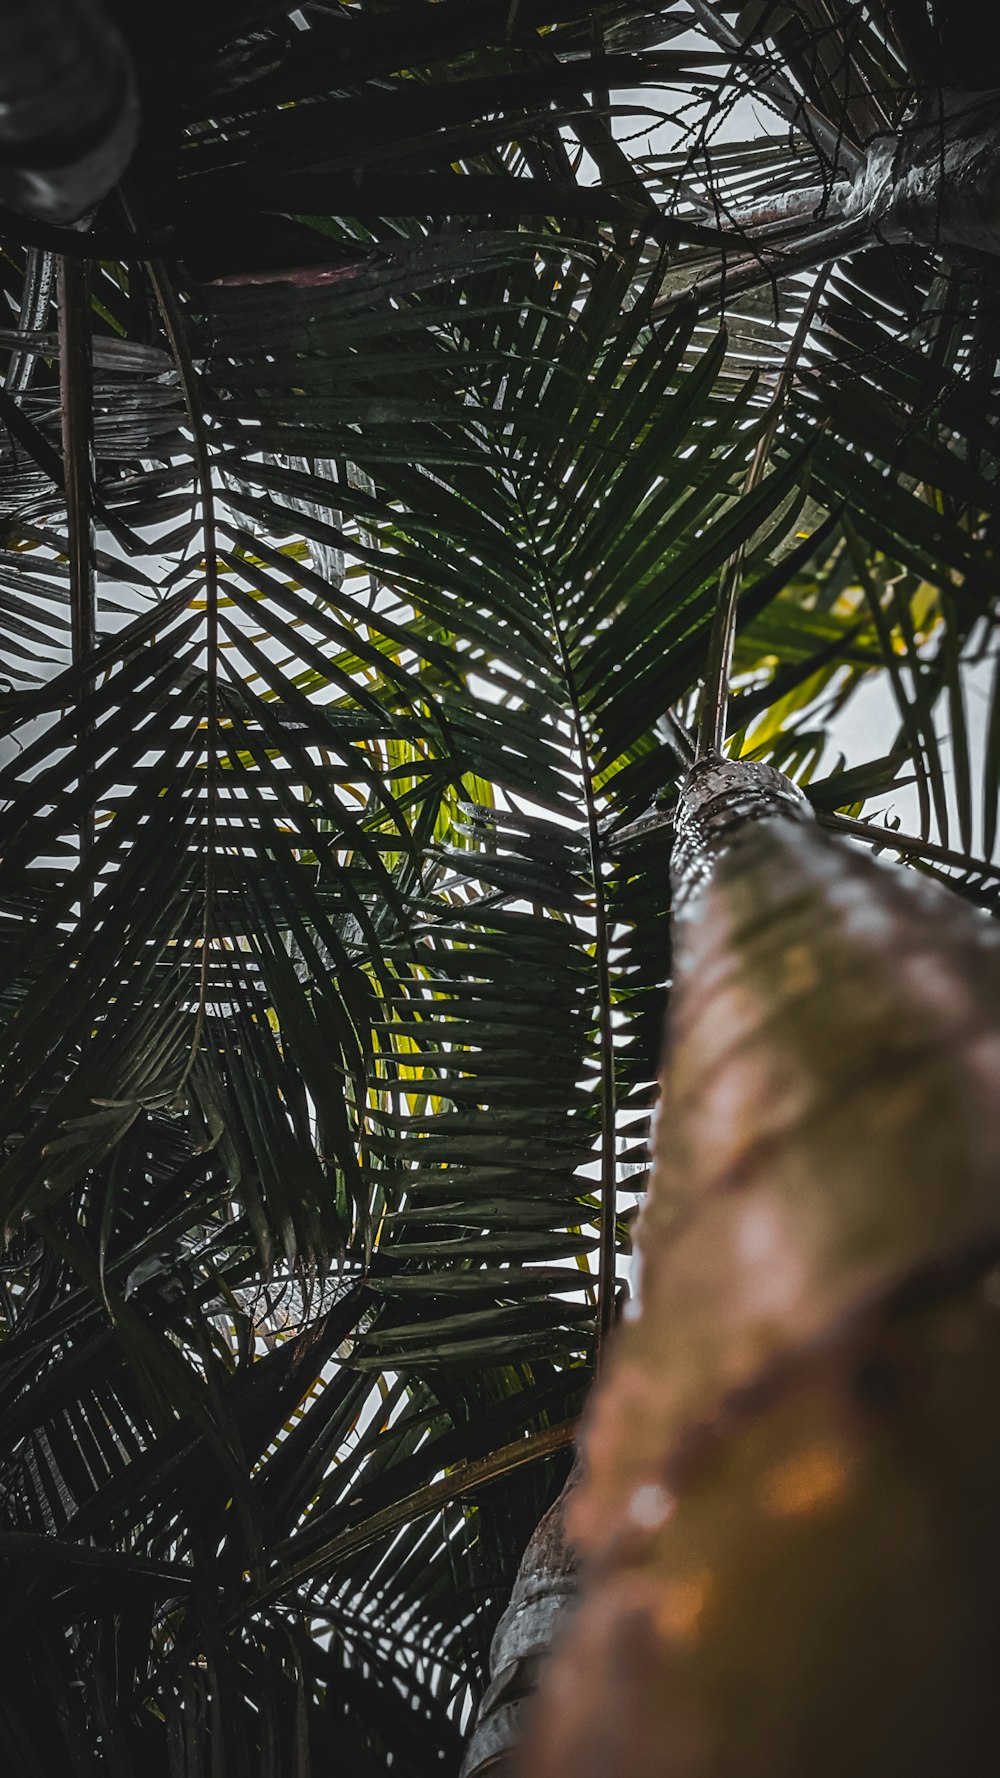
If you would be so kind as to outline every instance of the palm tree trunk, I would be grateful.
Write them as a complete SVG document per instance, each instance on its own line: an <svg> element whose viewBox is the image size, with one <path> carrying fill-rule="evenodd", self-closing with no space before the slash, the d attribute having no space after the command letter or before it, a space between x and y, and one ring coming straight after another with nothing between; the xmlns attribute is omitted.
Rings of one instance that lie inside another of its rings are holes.
<svg viewBox="0 0 1000 1778"><path fill-rule="evenodd" d="M938 91L923 101L915 121L897 137L878 137L868 146L866 170L850 189L845 215L867 214L878 239L902 242L914 241L948 250L996 257L1000 252L1000 95L995 91L969 93Z"/></svg>
<svg viewBox="0 0 1000 1778"><path fill-rule="evenodd" d="M591 1402L583 1443L584 1474L566 1518L582 1564L581 1601L546 1668L521 1771L535 1778L844 1778L938 1778L943 1771L980 1772L983 1749L995 1746L993 1653L1000 1637L1000 1137L1000 949L995 928L942 888L823 836L797 789L767 767L710 756L694 768L682 797L675 850L675 979L649 1201L640 1223L641 1290Z"/></svg>
<svg viewBox="0 0 1000 1778"><path fill-rule="evenodd" d="M869 239L900 243L917 242L947 250L995 256L1000 255L1000 96L995 91L970 93L937 90L924 100L915 119L898 136L878 135L868 144L863 166L853 179L836 181L830 189L793 194L790 208L768 212L768 219L788 221L822 211L825 223L867 223ZM750 218L738 219L746 226Z"/></svg>
<svg viewBox="0 0 1000 1778"><path fill-rule="evenodd" d="M850 177L843 176L842 161L831 160L829 183L780 195L762 206L732 211L722 239L726 247L726 269L703 276L688 289L661 297L653 307L663 311L692 296L707 308L781 276L813 269L878 244L918 245L979 262L1000 258L1000 95L995 91L966 92L937 89L924 99L916 116L898 135L873 136Z"/></svg>
<svg viewBox="0 0 1000 1778"><path fill-rule="evenodd" d="M124 172L136 142L138 112L131 62L123 41L94 0L6 0L0 12L0 203L42 222L61 224L74 222L103 198Z"/></svg>
<svg viewBox="0 0 1000 1778"><path fill-rule="evenodd" d="M544 1660L567 1607L576 1597L576 1564L566 1540L565 1521L567 1507L575 1481L575 1470L557 1500L540 1521L525 1551L508 1606L495 1630L490 1651L491 1683L480 1704L459 1778L510 1778L521 1739L524 1710L536 1691L540 1663Z"/></svg>

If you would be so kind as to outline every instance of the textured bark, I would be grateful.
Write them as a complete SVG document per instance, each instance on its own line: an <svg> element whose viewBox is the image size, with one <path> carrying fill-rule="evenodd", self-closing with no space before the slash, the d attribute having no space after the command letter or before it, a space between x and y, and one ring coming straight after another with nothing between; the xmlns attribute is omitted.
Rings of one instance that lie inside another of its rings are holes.
<svg viewBox="0 0 1000 1778"><path fill-rule="evenodd" d="M459 1778L507 1778L514 1771L514 1757L521 1737L523 1711L537 1688L539 1667L576 1593L576 1571L573 1553L566 1541L565 1514L575 1477L571 1477L562 1493L539 1523L525 1551L508 1606L495 1630L490 1653L491 1683L481 1702Z"/></svg>
<svg viewBox="0 0 1000 1778"><path fill-rule="evenodd" d="M818 264L881 241L902 245L916 243L953 253L994 258L1000 254L1000 93L994 90L970 93L938 89L922 101L919 111L898 135L877 135L868 143L860 170L851 178L838 177L828 186L788 192L751 211L734 213L733 221L776 266L802 242L802 252L811 240L817 246L808 263ZM802 224L811 224L811 232L803 236Z"/></svg>
<svg viewBox="0 0 1000 1778"><path fill-rule="evenodd" d="M126 168L137 138L138 110L131 61L121 38L94 0L5 0L0 12L0 203L43 222L63 224L77 220L107 194Z"/></svg>
<svg viewBox="0 0 1000 1778"><path fill-rule="evenodd" d="M845 214L869 213L876 233L885 240L909 241L995 256L1000 250L1000 93L993 91L969 94L939 91L923 102L917 120L898 138L876 138L869 147L866 170L851 191Z"/></svg>
<svg viewBox="0 0 1000 1778"><path fill-rule="evenodd" d="M772 795L771 775L713 759L695 768L681 804L674 993L649 1201L640 1223L641 1293L594 1397L583 1439L584 1472L566 1522L582 1564L581 1603L544 1674L521 1772L536 1778L936 1778L994 1770L1000 1712L993 1664L1000 1637L1000 954L997 930L941 888L822 836L790 785Z"/></svg>

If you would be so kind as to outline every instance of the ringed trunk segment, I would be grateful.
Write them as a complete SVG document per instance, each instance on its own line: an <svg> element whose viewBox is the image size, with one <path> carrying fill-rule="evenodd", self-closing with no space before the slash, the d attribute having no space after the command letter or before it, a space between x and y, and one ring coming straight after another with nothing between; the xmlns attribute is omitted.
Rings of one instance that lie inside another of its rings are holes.
<svg viewBox="0 0 1000 1778"><path fill-rule="evenodd" d="M847 179L831 161L831 183L776 196L766 204L731 213L731 226L722 231L725 270L700 277L686 290L657 298L653 312L662 313L691 298L706 309L775 278L820 267L878 244L917 245L975 261L1000 259L1000 90L971 92L937 89L924 99L912 120L895 135L874 136L864 150L859 168Z"/></svg>
<svg viewBox="0 0 1000 1778"><path fill-rule="evenodd" d="M693 766L686 780L674 818L671 875L673 913L675 920L683 913L691 896L710 878L715 861L746 824L780 815L790 820L813 822L811 807L800 789L780 772L762 762L748 761L734 763L713 750Z"/></svg>
<svg viewBox="0 0 1000 1778"><path fill-rule="evenodd" d="M1000 934L949 892L823 835L794 787L766 768L714 758L697 765L685 786L677 826L675 972L650 1195L639 1224L640 1294L619 1331L584 1427L582 1476L566 1518L581 1564L581 1601L544 1672L521 1778L844 1778L938 1778L946 1770L978 1772L998 1730L993 1658L1000 1622Z"/></svg>
<svg viewBox="0 0 1000 1778"><path fill-rule="evenodd" d="M847 188L837 187L839 212L848 219L867 215L877 238L901 243L916 242L936 248L996 257L1000 252L1000 91L969 93L939 90L923 101L914 121L896 137L877 137L868 145L865 170Z"/></svg>
<svg viewBox="0 0 1000 1778"><path fill-rule="evenodd" d="M514 1778L516 1755L522 1738L524 1713L537 1689L540 1663L546 1658L554 1637L576 1595L576 1563L566 1539L565 1516L576 1475L575 1469L561 1494L536 1527L523 1556L508 1605L497 1626L490 1648L490 1683L477 1712L459 1778Z"/></svg>
<svg viewBox="0 0 1000 1778"><path fill-rule="evenodd" d="M0 203L35 220L62 226L77 221L109 192L125 171L135 146L138 128L138 106L131 60L123 40L95 0L5 0L0 10Z"/></svg>

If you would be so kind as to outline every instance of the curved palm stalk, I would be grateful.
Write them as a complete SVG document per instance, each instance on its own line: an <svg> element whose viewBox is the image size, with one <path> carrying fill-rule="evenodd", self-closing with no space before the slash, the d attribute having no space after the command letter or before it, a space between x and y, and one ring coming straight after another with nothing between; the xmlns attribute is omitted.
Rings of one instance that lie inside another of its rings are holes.
<svg viewBox="0 0 1000 1778"><path fill-rule="evenodd" d="M42 328L48 313L55 275L54 256L38 248L30 248L26 254L25 273L21 307L18 319L18 333L30 334ZM16 349L11 353L4 381L5 392L13 396L23 394L30 382L37 361L33 352Z"/></svg>
<svg viewBox="0 0 1000 1778"><path fill-rule="evenodd" d="M975 1767L993 1712L988 1657L998 1625L1000 1433L993 1382L1000 1345L995 1268L1000 1257L1000 1139L994 1114L1000 1073L1000 952L993 932L956 900L823 838L798 790L770 768L713 758L695 766L682 795L675 850L675 1001L658 1118L654 1182L640 1231L642 1292L594 1401L584 1445L587 1474L567 1523L586 1565L582 1607L544 1682L525 1774L765 1778L763 1774L924 1774Z"/></svg>
<svg viewBox="0 0 1000 1778"><path fill-rule="evenodd" d="M138 108L130 58L121 38L94 0L7 0L0 21L0 143L3 149L0 201L36 219L56 224L72 223L106 195L123 173L134 149L138 125Z"/></svg>

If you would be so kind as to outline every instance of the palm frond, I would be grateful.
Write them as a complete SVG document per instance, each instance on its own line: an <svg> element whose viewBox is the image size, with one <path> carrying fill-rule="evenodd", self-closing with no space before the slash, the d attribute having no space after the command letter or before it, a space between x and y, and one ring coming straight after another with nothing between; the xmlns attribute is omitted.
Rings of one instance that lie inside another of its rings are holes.
<svg viewBox="0 0 1000 1778"><path fill-rule="evenodd" d="M995 909L996 687L984 747L975 715L994 630L995 333L990 271L840 236L764 476L745 486L794 325L806 310L821 213L772 226L751 215L769 195L794 208L831 173L821 113L856 162L879 115L899 124L916 69L901 6L752 9L709 40L682 35L720 9L619 0L352 7L214 4L123 19L145 107L144 146L128 182L82 233L26 221L6 231L0 607L0 1005L8 1086L2 1109L4 1561L13 1663L0 1740L12 1773L75 1769L120 1772L303 1774L339 1760L358 1772L453 1770L521 1547L557 1487L597 1347L622 1297L629 1197L641 1188L671 954L664 838L726 565L741 561L730 749L792 769L819 810L893 846L883 803L912 778L920 811L897 849L983 906ZM93 458L90 507L67 512L83 441L64 446L59 407L74 368L52 292L53 255L89 262ZM715 127L765 64L780 83L788 136L718 144ZM841 750L852 710L882 686L899 723L875 759ZM70 619L91 523L97 604L93 637ZM622 139L667 117L680 142L657 156Z"/></svg>

